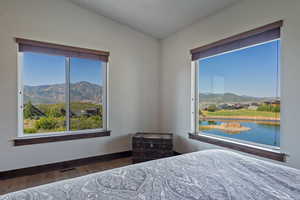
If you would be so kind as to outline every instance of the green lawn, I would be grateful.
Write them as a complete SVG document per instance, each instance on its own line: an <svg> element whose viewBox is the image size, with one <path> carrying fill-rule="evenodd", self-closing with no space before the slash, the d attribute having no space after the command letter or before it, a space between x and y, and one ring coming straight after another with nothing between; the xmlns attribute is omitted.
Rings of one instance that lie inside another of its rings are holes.
<svg viewBox="0 0 300 200"><path fill-rule="evenodd" d="M263 111L259 111L244 109L241 109L237 110L221 110L213 112L203 111L201 112L206 116L210 117L217 116L240 116L257 117L280 117L280 113L268 112Z"/></svg>

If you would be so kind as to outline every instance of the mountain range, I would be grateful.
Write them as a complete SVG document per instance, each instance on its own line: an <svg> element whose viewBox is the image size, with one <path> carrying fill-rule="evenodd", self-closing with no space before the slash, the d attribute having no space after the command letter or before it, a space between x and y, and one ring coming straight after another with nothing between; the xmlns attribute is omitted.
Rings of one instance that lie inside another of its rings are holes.
<svg viewBox="0 0 300 200"><path fill-rule="evenodd" d="M54 84L50 85L30 86L24 85L24 103L26 103L30 100L34 104L52 104L65 102L65 84ZM86 102L98 104L102 102L102 96L103 90L102 86L85 81L81 81L83 82L71 83L70 88L70 98L71 102ZM238 95L233 93L226 93L222 94L210 93L199 93L199 99L202 104L208 104L213 103L217 104L222 103L238 103L255 102L259 102L278 99L274 97L255 97L242 95Z"/></svg>
<svg viewBox="0 0 300 200"><path fill-rule="evenodd" d="M24 85L24 103L26 103L30 100L34 104L50 104L61 103L65 102L65 84L54 84L50 85L30 86ZM98 104L102 102L102 96L103 90L102 86L85 81L74 83L70 83L70 102L86 102Z"/></svg>

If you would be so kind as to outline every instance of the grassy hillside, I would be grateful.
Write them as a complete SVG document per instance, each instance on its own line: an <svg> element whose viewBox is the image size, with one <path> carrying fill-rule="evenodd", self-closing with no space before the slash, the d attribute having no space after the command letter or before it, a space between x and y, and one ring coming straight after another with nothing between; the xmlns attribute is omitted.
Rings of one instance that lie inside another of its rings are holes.
<svg viewBox="0 0 300 200"><path fill-rule="evenodd" d="M274 118L272 117L280 118L280 113L268 112L263 111L259 111L244 109L240 109L238 110L221 110L213 112L203 111L202 112L204 116L212 117L217 116L237 116L254 117L267 117Z"/></svg>

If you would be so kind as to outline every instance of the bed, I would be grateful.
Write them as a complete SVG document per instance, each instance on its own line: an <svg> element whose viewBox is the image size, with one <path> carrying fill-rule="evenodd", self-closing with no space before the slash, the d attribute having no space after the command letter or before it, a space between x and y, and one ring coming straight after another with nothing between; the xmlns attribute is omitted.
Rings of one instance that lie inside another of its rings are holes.
<svg viewBox="0 0 300 200"><path fill-rule="evenodd" d="M277 165L241 155L236 153L220 150L207 150L144 163L128 166L63 181L53 183L8 194L0 197L0 200L125 200L204 200L208 199L233 200L253 199L266 200L277 199L283 200L300 199L300 171L288 167Z"/></svg>

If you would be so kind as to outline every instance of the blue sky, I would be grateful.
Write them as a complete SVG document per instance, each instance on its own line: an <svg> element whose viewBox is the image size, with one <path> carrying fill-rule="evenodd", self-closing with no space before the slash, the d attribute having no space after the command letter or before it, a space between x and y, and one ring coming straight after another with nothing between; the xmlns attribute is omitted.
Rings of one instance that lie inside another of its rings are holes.
<svg viewBox="0 0 300 200"><path fill-rule="evenodd" d="M274 41L260 45L221 55L205 59L199 60L199 92L204 93L226 93L228 92L243 95L259 97L274 97L279 96L277 89L277 66L278 62L277 49L280 48L280 40Z"/></svg>
<svg viewBox="0 0 300 200"><path fill-rule="evenodd" d="M30 53L26 52L28 53L24 53L23 66L23 84L32 86L56 84L65 83L65 57L34 53ZM72 83L83 81L87 81L95 84L102 85L102 62L100 61L78 58L72 58L71 63L70 78Z"/></svg>

